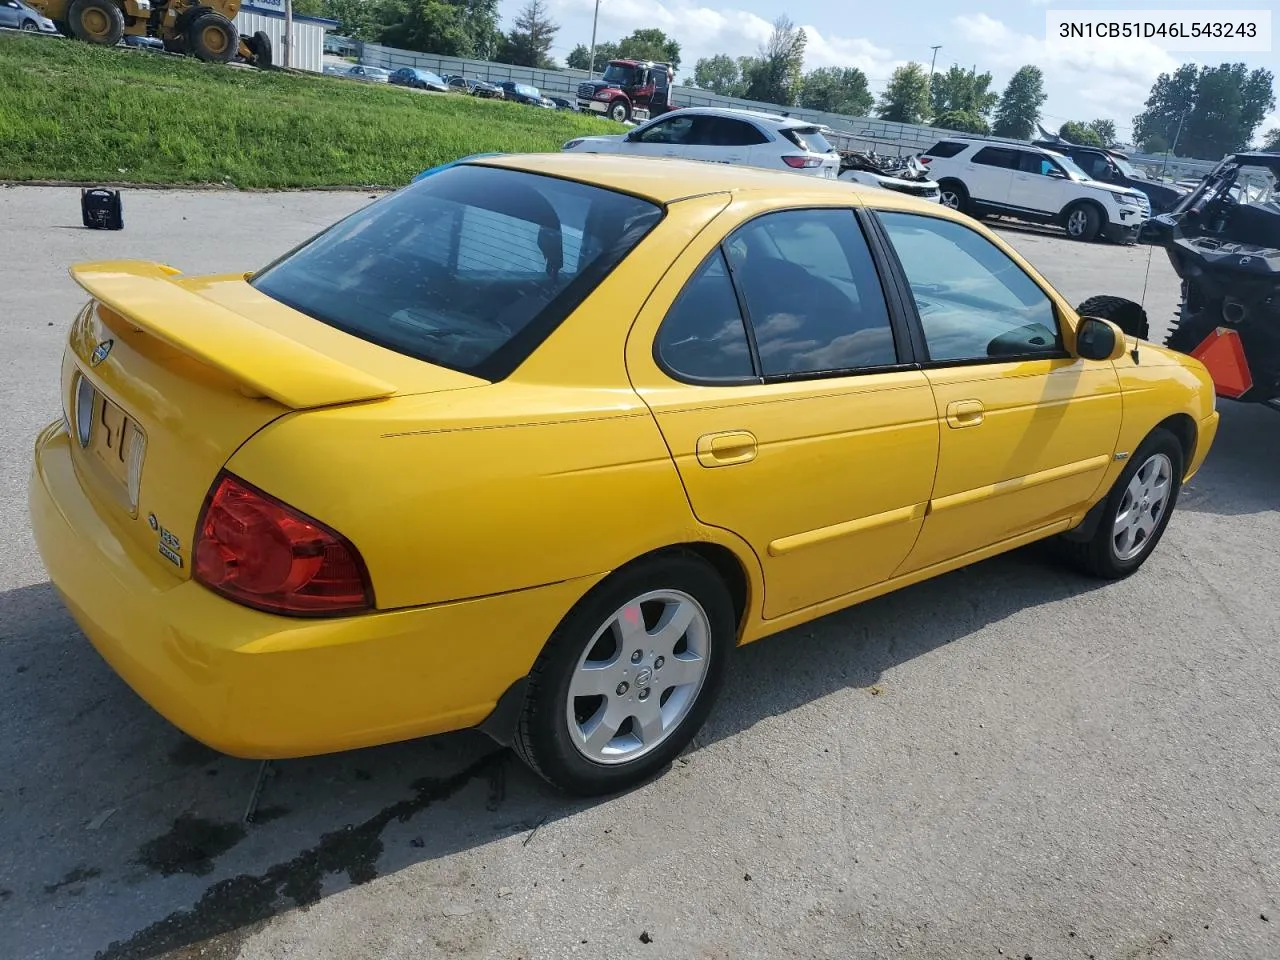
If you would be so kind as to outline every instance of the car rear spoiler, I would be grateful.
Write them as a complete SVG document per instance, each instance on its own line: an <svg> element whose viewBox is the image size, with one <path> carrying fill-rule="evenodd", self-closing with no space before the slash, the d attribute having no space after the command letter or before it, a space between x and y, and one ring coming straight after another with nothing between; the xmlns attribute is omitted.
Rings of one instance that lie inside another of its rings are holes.
<svg viewBox="0 0 1280 960"><path fill-rule="evenodd" d="M156 262L119 260L82 263L70 268L71 277L95 299L127 319L138 329L229 376L252 391L296 410L378 399L394 394L397 388L205 298L174 281L181 271Z"/></svg>

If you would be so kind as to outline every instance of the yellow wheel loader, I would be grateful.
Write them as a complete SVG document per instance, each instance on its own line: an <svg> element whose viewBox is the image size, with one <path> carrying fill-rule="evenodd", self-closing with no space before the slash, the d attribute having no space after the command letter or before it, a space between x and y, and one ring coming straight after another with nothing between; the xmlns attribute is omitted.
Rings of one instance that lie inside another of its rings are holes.
<svg viewBox="0 0 1280 960"><path fill-rule="evenodd" d="M261 30L250 37L241 36L234 22L242 0L30 0L32 6L54 22L65 36L101 45L115 45L127 36L158 38L167 51L192 55L207 62L228 62L236 58L262 68L272 66L272 45L268 35Z"/></svg>

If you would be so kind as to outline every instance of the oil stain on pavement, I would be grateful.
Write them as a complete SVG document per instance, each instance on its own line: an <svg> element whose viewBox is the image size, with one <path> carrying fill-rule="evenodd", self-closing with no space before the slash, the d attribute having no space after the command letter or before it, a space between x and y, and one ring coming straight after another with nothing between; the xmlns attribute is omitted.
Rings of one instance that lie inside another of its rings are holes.
<svg viewBox="0 0 1280 960"><path fill-rule="evenodd" d="M344 874L352 885L363 884L377 877L376 863L383 850L382 833L393 821L405 822L431 805L449 798L478 778L494 776L494 768L505 762L506 750L491 752L450 777L419 779L412 784L414 796L388 806L364 822L322 835L316 845L256 875L245 874L214 883L191 909L177 911L98 953L96 960L143 960L200 943L201 958L234 957L245 939L279 910L314 903L320 899L325 875ZM173 831L146 844L142 862L161 870L176 872L175 863L194 864L211 858L208 841L214 839L227 844L223 852L244 836L240 826L190 820L180 829L178 820ZM210 831L209 827L238 828L238 837L226 829Z"/></svg>

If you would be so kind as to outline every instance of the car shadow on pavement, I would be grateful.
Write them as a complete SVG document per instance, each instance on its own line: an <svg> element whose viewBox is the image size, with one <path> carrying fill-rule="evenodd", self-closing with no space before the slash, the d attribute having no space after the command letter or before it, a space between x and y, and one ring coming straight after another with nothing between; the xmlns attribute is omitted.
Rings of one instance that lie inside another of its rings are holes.
<svg viewBox="0 0 1280 960"><path fill-rule="evenodd" d="M1215 441L1201 470L1183 490L1177 509L1222 516L1238 516L1280 510L1280 413L1258 404L1219 401L1220 423Z"/></svg>
<svg viewBox="0 0 1280 960"><path fill-rule="evenodd" d="M574 816L593 802L563 797L529 774L509 752L475 731L322 757L273 763L265 780L255 823L242 820L261 765L222 756L183 736L134 695L87 644L47 583L0 593L0 770L0 848L9 864L0 874L0 922L14 956L96 956L106 960L153 957L199 943L198 956L232 958L249 935L272 915L418 863L523 834L525 844L544 825ZM960 641L1015 613L1085 593L1101 585L1056 565L1046 547L1031 547L861 605L739 650L712 718L679 763L696 766L699 749L844 688L873 686L896 665Z"/></svg>

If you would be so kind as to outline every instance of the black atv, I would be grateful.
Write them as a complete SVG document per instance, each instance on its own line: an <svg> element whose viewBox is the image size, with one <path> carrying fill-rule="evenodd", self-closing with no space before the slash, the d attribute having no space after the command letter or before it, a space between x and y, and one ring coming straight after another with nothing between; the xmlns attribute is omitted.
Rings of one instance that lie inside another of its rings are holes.
<svg viewBox="0 0 1280 960"><path fill-rule="evenodd" d="M1151 218L1141 227L1140 240L1164 247L1181 282L1181 304L1165 345L1203 360L1213 376L1220 396L1247 402L1261 402L1280 410L1280 153L1247 152L1228 156L1171 212ZM1139 305L1117 298L1103 297L1084 302L1077 309L1081 314L1102 315L1118 323L1129 335L1147 337L1146 317Z"/></svg>

